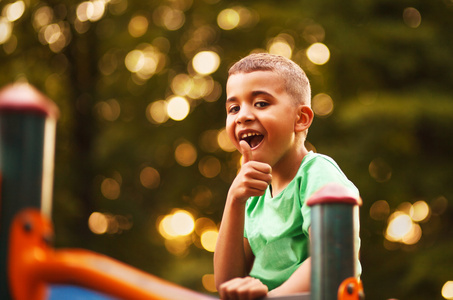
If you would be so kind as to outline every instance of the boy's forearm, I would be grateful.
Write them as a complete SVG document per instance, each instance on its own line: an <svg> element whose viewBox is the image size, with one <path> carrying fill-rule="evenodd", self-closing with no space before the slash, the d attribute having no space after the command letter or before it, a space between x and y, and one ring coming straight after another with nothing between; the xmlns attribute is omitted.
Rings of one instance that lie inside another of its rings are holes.
<svg viewBox="0 0 453 300"><path fill-rule="evenodd" d="M282 285L271 291L269 293L270 296L280 296L294 294L294 293L309 292L311 288L311 257L308 257L290 277ZM311 226L309 229L309 239L311 242Z"/></svg>
<svg viewBox="0 0 453 300"><path fill-rule="evenodd" d="M268 164L260 162L253 161L251 148L245 141L241 141L241 152L244 158L243 163L239 172L232 184L228 193L218 238L214 255L214 273L217 288L224 282L237 277L243 277L249 273L253 261L253 254L246 239L244 239L244 228L245 210L246 202L250 197L263 195L272 179L271 168Z"/></svg>
<svg viewBox="0 0 453 300"><path fill-rule="evenodd" d="M268 293L269 296L281 296L293 294L297 293L308 292L310 291L311 275L311 259L309 256L290 277L289 279L280 286L273 290Z"/></svg>
<svg viewBox="0 0 453 300"><path fill-rule="evenodd" d="M224 282L233 278L245 276L247 268L246 255L244 249L244 217L245 203L235 202L231 199L227 199L217 241L214 257L214 270L216 285L217 286Z"/></svg>

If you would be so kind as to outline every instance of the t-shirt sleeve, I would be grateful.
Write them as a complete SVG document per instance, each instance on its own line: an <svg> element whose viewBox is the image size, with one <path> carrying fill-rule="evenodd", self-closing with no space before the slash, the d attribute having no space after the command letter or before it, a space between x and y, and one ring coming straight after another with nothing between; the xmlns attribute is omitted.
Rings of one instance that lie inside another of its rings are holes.
<svg viewBox="0 0 453 300"><path fill-rule="evenodd" d="M332 160L323 156L316 156L307 162L305 166L303 166L304 170L304 174L301 185L301 210L304 220L302 228L305 233L308 234L308 230L311 224L311 214L310 209L306 204L307 201L311 196L325 185L331 183L338 183L349 189L359 197L358 189L354 185L344 174L336 163Z"/></svg>

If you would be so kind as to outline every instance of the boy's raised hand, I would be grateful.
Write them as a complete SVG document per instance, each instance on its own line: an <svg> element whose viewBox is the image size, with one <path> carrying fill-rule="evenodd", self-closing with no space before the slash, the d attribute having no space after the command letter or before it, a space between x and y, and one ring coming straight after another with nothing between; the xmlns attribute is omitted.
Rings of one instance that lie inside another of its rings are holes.
<svg viewBox="0 0 453 300"><path fill-rule="evenodd" d="M272 178L270 165L262 162L254 161L253 158L253 154L249 144L244 141L240 141L240 147L243 157L243 161L241 169L232 184L229 192L234 199L245 202L250 197L263 195L266 189L271 182Z"/></svg>
<svg viewBox="0 0 453 300"><path fill-rule="evenodd" d="M243 156L243 164L247 163L248 162L253 160L253 156L252 151L250 145L246 142L241 140L239 144L241 149L241 153Z"/></svg>

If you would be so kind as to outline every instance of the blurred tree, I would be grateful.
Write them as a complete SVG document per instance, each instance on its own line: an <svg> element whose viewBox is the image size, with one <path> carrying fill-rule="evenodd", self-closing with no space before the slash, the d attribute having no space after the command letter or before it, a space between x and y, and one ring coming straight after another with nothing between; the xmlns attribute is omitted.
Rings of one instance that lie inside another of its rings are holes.
<svg viewBox="0 0 453 300"><path fill-rule="evenodd" d="M336 1L252 1L231 3L223 0L172 0L150 1L117 0L67 1L19 1L1 1L0 34L0 84L27 80L53 99L61 109L56 148L54 219L58 247L83 247L107 254L156 275L203 292L212 291L212 254L209 250L208 233L215 232L215 224L220 221L225 195L237 169L239 157L222 139L225 115L223 89L228 68L233 62L253 51L267 51L290 57L305 69L311 81L316 118L309 135L310 147L334 157L360 189L364 203L361 211L363 280L367 299L442 299L441 290L445 282L453 279L446 264L451 259L452 189L448 181L452 177L451 138L453 103L450 71L453 67L451 34L453 26L452 1L353 1L346 4ZM165 226L164 217L177 218L175 208L191 214L193 231L175 236ZM403 213L411 217L409 231L399 238L388 234L393 218ZM429 211L422 221L413 214L419 200L427 204Z"/></svg>

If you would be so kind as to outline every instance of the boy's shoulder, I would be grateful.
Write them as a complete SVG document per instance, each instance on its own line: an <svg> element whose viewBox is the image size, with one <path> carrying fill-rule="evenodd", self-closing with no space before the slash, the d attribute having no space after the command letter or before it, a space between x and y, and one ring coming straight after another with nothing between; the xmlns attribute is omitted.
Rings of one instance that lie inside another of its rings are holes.
<svg viewBox="0 0 453 300"><path fill-rule="evenodd" d="M309 151L305 156L302 161L302 166L307 166L315 164L323 164L328 163L326 164L331 164L337 168L339 168L338 164L336 163L334 159L329 156L320 153L316 153L312 151Z"/></svg>
<svg viewBox="0 0 453 300"><path fill-rule="evenodd" d="M312 175L317 174L321 177L325 177L327 178L331 176L335 176L339 175L342 177L346 177L346 176L340 167L334 159L327 155L313 152L314 151L310 151L304 158L299 169L299 175L308 174Z"/></svg>
<svg viewBox="0 0 453 300"><path fill-rule="evenodd" d="M324 154L309 152L304 159L301 165L298 176L300 176L305 185L309 182L313 185L313 192L315 191L325 184L332 182L339 183L350 189L356 194L359 194L357 187L350 181L342 170L333 158Z"/></svg>

